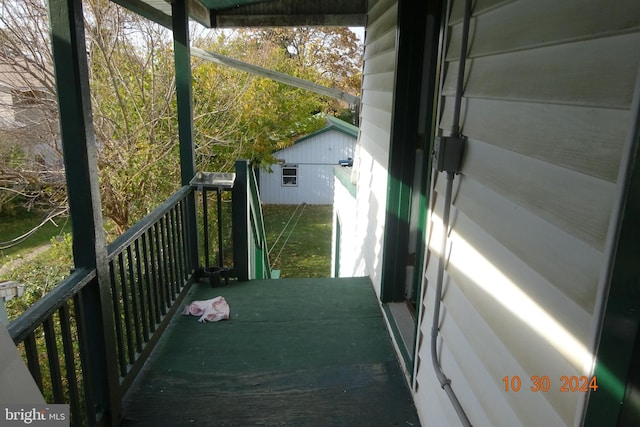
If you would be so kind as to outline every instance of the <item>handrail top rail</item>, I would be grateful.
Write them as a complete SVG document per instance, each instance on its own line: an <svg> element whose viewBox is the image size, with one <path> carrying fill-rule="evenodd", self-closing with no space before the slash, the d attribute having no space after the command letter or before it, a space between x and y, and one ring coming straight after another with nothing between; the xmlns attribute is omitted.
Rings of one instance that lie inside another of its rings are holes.
<svg viewBox="0 0 640 427"><path fill-rule="evenodd" d="M107 255L108 261L112 261L117 255L123 251L132 243L142 235L151 225L157 221L180 201L186 197L194 189L188 185L185 185L156 208L150 213L127 230L107 246Z"/></svg>
<svg viewBox="0 0 640 427"><path fill-rule="evenodd" d="M7 328L9 333L16 344L20 343L52 314L62 306L67 301L76 294L96 277L96 271L94 268L84 267L72 270L70 275L43 297L25 310L19 317L9 324Z"/></svg>
<svg viewBox="0 0 640 427"><path fill-rule="evenodd" d="M32 305L8 326L9 333L16 344L23 341L28 335L69 299L96 277L95 268L84 267L73 269L70 275L43 297ZM175 193L150 213L126 231L107 247L108 261L112 260L146 231L151 225L157 221L182 199L186 197L193 189L188 185L182 187Z"/></svg>

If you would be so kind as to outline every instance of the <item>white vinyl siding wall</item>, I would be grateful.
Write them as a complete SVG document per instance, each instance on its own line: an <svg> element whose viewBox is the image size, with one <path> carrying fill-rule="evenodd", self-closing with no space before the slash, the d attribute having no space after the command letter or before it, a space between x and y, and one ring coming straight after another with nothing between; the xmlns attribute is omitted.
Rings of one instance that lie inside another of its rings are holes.
<svg viewBox="0 0 640 427"><path fill-rule="evenodd" d="M640 60L640 3L636 0L611 1L543 0L496 1L477 0L471 25L461 128L468 141L461 174L456 177L448 247L439 342L441 364L474 426L573 426L581 423L585 392L560 392L560 376L589 375L602 294L601 276L605 261L604 251L616 192L621 153L631 124L629 111ZM427 425L458 425L459 421L433 373L430 352L431 322L440 242L445 176L437 176L428 248L414 389L417 409ZM464 1L456 0L453 7L442 94L444 98L440 126L446 136L450 132L459 56ZM529 391L531 375L549 376L551 390L537 393ZM520 392L505 392L502 377L520 375L523 384Z"/></svg>
<svg viewBox="0 0 640 427"><path fill-rule="evenodd" d="M381 282L382 246L385 216L391 122L396 56L397 3L392 0L374 0L369 2L365 39L364 62L364 72L360 128L361 132L354 164L356 170L358 191L356 200L357 210L356 226L354 240L361 243L363 266L357 268L355 273L369 275L379 295Z"/></svg>
<svg viewBox="0 0 640 427"><path fill-rule="evenodd" d="M274 153L275 157L284 160L284 165L275 164L271 166L272 173L260 170L260 193L261 201L266 204L323 204L330 205L333 201L333 185L334 177L333 168L338 165L338 162L354 156L356 139L337 130L329 130ZM297 166L297 185L283 186L282 167Z"/></svg>
<svg viewBox="0 0 640 427"><path fill-rule="evenodd" d="M362 246L352 237L353 233L357 226L356 218L356 200L345 185L336 177L334 181L334 190L332 236L332 265L331 269L332 277L351 277L362 276L363 260L361 256ZM336 260L338 260L338 271L336 276ZM340 235L338 233L338 221L340 224ZM339 245L339 253L335 252Z"/></svg>

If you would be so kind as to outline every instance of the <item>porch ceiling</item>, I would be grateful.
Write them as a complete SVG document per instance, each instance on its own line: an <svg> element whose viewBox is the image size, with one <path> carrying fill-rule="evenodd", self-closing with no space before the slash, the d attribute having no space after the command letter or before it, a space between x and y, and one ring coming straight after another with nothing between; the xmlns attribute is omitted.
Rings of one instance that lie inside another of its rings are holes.
<svg viewBox="0 0 640 427"><path fill-rule="evenodd" d="M191 18L209 28L252 27L293 26L365 26L366 0L209 0L188 0ZM147 18L166 26L170 26L171 18L171 4L165 0L111 0Z"/></svg>

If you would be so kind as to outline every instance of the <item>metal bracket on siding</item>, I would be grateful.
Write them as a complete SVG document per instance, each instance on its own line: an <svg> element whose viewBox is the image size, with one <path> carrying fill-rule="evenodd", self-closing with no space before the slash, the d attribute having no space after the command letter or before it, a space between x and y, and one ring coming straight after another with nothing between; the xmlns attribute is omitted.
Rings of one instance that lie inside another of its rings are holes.
<svg viewBox="0 0 640 427"><path fill-rule="evenodd" d="M443 136L436 139L434 154L435 166L438 172L448 172L459 173L466 139L464 136L457 137L453 136Z"/></svg>

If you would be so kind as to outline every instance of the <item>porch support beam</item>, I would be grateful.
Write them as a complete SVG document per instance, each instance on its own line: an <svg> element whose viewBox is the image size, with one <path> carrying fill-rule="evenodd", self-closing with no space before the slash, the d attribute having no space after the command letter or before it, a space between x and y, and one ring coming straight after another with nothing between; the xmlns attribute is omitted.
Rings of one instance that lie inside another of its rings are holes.
<svg viewBox="0 0 640 427"><path fill-rule="evenodd" d="M188 5L187 0L177 0L172 3L172 22L173 30L177 104L181 181L182 185L188 185L195 174L195 159L193 135L192 98L192 79L190 59ZM186 215L185 240L188 244L188 254L190 266L194 270L199 267L195 197L193 193L186 198Z"/></svg>
<svg viewBox="0 0 640 427"><path fill-rule="evenodd" d="M61 132L73 242L72 247L75 268L96 268L96 278L81 291L80 296L86 316L77 320L92 338L84 357L88 366L86 381L96 407L87 408L92 423L119 425L121 410L117 369L115 361L114 327L110 308L111 300L109 272L106 241L104 232L96 155L96 145L92 122L91 102L81 0L49 0L49 6L54 64L56 78Z"/></svg>

